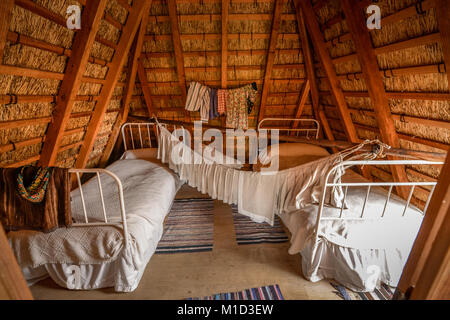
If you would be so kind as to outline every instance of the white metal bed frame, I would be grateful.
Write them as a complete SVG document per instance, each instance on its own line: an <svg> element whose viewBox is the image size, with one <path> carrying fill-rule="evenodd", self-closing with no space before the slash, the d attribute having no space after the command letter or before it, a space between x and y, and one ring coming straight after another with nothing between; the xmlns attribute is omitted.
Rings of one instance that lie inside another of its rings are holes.
<svg viewBox="0 0 450 320"><path fill-rule="evenodd" d="M80 192L80 199L81 199L84 216L84 222L73 223L72 227L101 226L122 226L125 249L128 248L129 242L126 213L123 192L123 187L119 177L113 173L105 169L95 168L91 169L69 169L69 174L75 174L77 178L78 187ZM88 213L86 209L86 205L84 197L83 189L80 177L81 173L88 173L95 174L97 179L99 192L103 211L104 222L89 222ZM117 186L120 206L121 215L120 220L114 219L108 219L106 211L100 174L104 174L108 175L112 177Z"/></svg>
<svg viewBox="0 0 450 320"><path fill-rule="evenodd" d="M321 221L330 220L363 220L386 219L386 209L391 197L393 187L398 186L411 187L402 215L404 217L410 204L413 193L416 186L431 186L432 188L429 194L422 214L425 215L435 188L437 182L410 181L411 182L369 182L371 181L346 183L342 182L334 183L329 181L330 176L337 170L343 168L348 169L349 167L361 165L362 166L387 165L441 165L445 163L443 162L420 160L360 160L356 161L344 161L336 165L328 171L326 178L323 184L320 204L315 227L315 241L318 243L320 226ZM325 202L325 198L327 193L327 188L333 188L335 187L344 187L344 197L342 201L342 204L346 201L347 193L349 187L367 187L367 190L362 209L360 217L343 217L344 204L340 209L339 217L322 217ZM364 216L367 201L372 187L389 187L388 193L386 195L386 201L384 205L383 210L377 218L368 218Z"/></svg>
<svg viewBox="0 0 450 320"><path fill-rule="evenodd" d="M299 124L312 124L316 126L316 127L312 129L310 128L283 128L271 127L267 129L271 130L276 130L290 132L294 132L297 136L302 132L306 132L306 138L308 139L310 138L309 134L311 133L309 132L315 132L314 138L318 140L320 129L320 124L317 120L313 119L290 118L265 118L259 122L257 127L257 131L264 130L268 130L263 128L262 127L263 123L269 121L297 121L301 123Z"/></svg>
<svg viewBox="0 0 450 320"><path fill-rule="evenodd" d="M137 149L135 143L133 136L133 129L138 131L140 144L139 143L140 148L144 148L144 142L143 137L145 136L145 132L143 135L143 129L145 129L149 142L147 147L152 148L151 136L151 132L150 127L152 127L152 129L156 128L156 139L158 140L159 131L159 127L157 126L158 122L144 122L142 123L127 123L123 124L121 129L124 146L125 151L129 150L133 150ZM127 141L127 136L131 138L131 148L128 148ZM127 135L126 130L128 127L128 135Z"/></svg>

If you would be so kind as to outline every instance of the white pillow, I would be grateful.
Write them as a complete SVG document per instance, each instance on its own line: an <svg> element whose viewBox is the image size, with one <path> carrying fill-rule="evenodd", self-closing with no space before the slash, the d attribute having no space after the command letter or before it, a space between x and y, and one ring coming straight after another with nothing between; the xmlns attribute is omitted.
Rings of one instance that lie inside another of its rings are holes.
<svg viewBox="0 0 450 320"><path fill-rule="evenodd" d="M157 160L158 148L143 148L141 149L129 150L124 153L121 158L122 159L140 159L144 160L151 161Z"/></svg>

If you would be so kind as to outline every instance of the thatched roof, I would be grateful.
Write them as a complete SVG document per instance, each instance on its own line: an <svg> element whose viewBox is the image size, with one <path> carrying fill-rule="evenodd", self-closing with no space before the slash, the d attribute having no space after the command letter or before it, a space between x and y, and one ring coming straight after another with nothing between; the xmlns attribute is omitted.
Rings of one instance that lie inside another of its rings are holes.
<svg viewBox="0 0 450 320"><path fill-rule="evenodd" d="M298 113L302 90L307 80L315 79L319 94L318 105L308 95L301 116L319 118L318 111L322 110L331 130L325 137L341 140L384 138L372 101L356 51L357 46L347 23L341 0L233 0L229 1L211 0L115 0L107 1L97 28L95 40L89 47L90 55L80 75L81 83L76 89L76 101L70 105L68 121L64 120L64 128L49 128L58 124L54 111L66 79L69 61L76 50L76 36L87 31L71 31L65 25L68 6L74 4L85 8L92 4L87 0L10 0L12 11L5 30L0 32L0 44L4 41L0 73L0 165L7 166L35 163L41 158L45 139L56 157L52 165L75 166L78 154L82 154L88 167L98 166L106 149L108 155L117 138L116 128L128 117L149 118L149 110L162 119L182 122L200 119L198 113L187 114L184 110L184 94L190 81L197 81L216 88L232 88L255 82L258 86L258 97L249 122L253 128L262 117L295 117ZM443 0L427 0L417 7L415 0L382 0L377 2L382 14L382 29L369 32L379 69L381 73L396 137L401 148L429 151L447 152L450 142L449 58L442 45L449 34L439 29L440 17L434 8ZM326 54L331 61L357 136L349 139L348 132L349 122L342 118L327 71L323 66L323 58L311 33L311 26L301 18L305 14L297 2L307 2L315 12L308 15L320 25L320 37L327 49ZM440 172L410 166L405 173L435 180ZM129 19L139 2L150 4L135 22ZM376 168L370 173L377 179L385 179L391 174L389 168ZM55 146L46 138L47 132L61 131ZM117 72L112 72L112 62L120 60L124 62ZM224 124L221 118L208 123L219 128ZM103 89L111 87L112 93L110 99ZM312 54L312 60L305 58L306 49ZM302 26L308 32L310 40L302 34ZM137 29L141 18L145 30ZM307 74L310 63L314 74ZM101 124L93 123L92 119L101 119ZM130 48L125 53L117 48ZM135 33L126 33L133 28ZM115 73L119 81L114 82Z"/></svg>

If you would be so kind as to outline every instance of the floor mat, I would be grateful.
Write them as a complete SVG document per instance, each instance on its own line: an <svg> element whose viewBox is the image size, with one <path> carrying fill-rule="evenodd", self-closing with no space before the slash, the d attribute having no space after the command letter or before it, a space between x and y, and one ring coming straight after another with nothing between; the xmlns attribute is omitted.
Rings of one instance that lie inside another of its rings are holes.
<svg viewBox="0 0 450 320"><path fill-rule="evenodd" d="M214 295L201 298L190 298L186 300L284 300L283 296L280 289L278 285L272 285L255 288L243 290L243 291L227 293L214 294Z"/></svg>
<svg viewBox="0 0 450 320"><path fill-rule="evenodd" d="M176 199L173 204L171 210L166 219L162 238L159 243L155 253L173 253L194 252L211 251L213 247L214 231L214 223L213 219L214 201L211 199L200 199Z"/></svg>
<svg viewBox="0 0 450 320"><path fill-rule="evenodd" d="M236 238L237 243L241 245L244 244L267 243L280 243L288 241L288 237L285 232L281 224L279 217L275 216L274 226L270 226L269 224L265 223L258 223L254 222L249 218L243 215L238 213L238 209L236 205L232 205L234 228L235 228Z"/></svg>
<svg viewBox="0 0 450 320"><path fill-rule="evenodd" d="M385 284L382 284L381 289L376 289L371 292L355 292L333 282L329 283L336 289L335 293L341 298L345 300L392 300L395 288L390 287Z"/></svg>

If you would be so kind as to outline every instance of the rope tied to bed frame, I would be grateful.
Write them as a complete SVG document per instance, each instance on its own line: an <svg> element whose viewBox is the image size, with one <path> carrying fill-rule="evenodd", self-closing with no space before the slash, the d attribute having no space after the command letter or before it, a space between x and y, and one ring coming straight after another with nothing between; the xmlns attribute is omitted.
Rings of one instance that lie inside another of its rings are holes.
<svg viewBox="0 0 450 320"><path fill-rule="evenodd" d="M385 151L390 149L392 147L377 139L371 140L367 139L360 144L355 146L344 150L340 153L342 160L347 157L359 151L364 147L368 145L372 145L372 149L371 152L367 152L359 154L354 155L345 160L373 160L377 158L383 158L386 156Z"/></svg>

